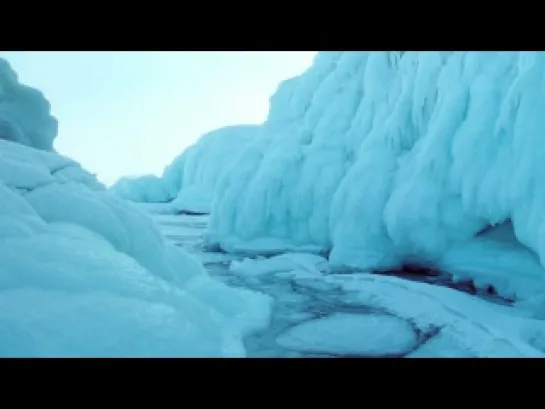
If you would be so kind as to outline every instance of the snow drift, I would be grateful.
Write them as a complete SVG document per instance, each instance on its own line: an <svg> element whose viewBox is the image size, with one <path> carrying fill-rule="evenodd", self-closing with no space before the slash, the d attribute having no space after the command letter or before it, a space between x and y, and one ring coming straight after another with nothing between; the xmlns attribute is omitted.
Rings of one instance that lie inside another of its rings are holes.
<svg viewBox="0 0 545 409"><path fill-rule="evenodd" d="M177 157L165 170L161 178L151 175L133 178L122 178L111 187L111 191L123 198L141 203L150 203L171 202L173 211L186 211L200 213L210 213L214 194L219 178L232 166L238 162L238 155L255 137L259 127L252 125L241 125L222 128L204 135L194 144Z"/></svg>
<svg viewBox="0 0 545 409"><path fill-rule="evenodd" d="M0 62L0 356L244 356L241 336L268 323L269 299L260 294L229 288L210 278L199 263L182 250L166 242L151 219L134 205L111 194L94 177L75 162L51 151L56 131L56 121L49 113L49 105L40 93L18 83L15 75L5 60Z"/></svg>

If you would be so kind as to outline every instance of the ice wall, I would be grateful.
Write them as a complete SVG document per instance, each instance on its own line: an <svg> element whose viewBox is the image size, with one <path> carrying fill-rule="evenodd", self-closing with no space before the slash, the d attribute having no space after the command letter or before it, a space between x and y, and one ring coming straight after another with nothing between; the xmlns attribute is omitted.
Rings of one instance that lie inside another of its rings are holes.
<svg viewBox="0 0 545 409"><path fill-rule="evenodd" d="M290 248L329 251L333 266L371 269L393 268L408 260L432 263L454 245L468 240L485 227L511 220L516 238L540 257L542 265L545 257L545 173L541 170L545 157L545 91L544 86L545 52L321 52L304 74L284 82L272 97L269 118L260 131L260 137L251 142L217 184L208 239L229 251L272 252Z"/></svg>

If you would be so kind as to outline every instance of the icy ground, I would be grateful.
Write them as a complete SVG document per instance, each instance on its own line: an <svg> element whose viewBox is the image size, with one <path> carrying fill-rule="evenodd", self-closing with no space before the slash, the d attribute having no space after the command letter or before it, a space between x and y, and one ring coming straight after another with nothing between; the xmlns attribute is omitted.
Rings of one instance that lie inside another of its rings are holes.
<svg viewBox="0 0 545 409"><path fill-rule="evenodd" d="M204 247L203 235L208 223L208 215L178 215L166 214L166 206L146 206L167 238L196 256L213 276L231 286L249 288L271 295L275 301L271 323L267 329L245 338L245 346L250 357L545 357L545 322L531 317L530 311L512 306L512 301L483 292L478 294L474 287L466 283L455 284L444 277L426 277L408 274L404 277L362 273L330 274L327 260L315 255L305 254L285 254L268 258L260 257L246 258L241 255L226 254Z"/></svg>

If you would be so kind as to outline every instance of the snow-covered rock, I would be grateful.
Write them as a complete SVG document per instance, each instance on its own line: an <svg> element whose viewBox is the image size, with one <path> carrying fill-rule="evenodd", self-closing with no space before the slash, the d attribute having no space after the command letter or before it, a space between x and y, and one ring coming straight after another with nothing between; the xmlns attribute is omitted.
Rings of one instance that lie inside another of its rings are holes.
<svg viewBox="0 0 545 409"><path fill-rule="evenodd" d="M135 205L112 194L79 164L52 151L55 120L49 116L49 105L39 92L17 84L15 75L4 61L0 60L0 221L0 356L244 356L242 336L248 332L267 325L271 299L257 293L229 288L210 278L199 263L184 251L165 241L152 220Z"/></svg>

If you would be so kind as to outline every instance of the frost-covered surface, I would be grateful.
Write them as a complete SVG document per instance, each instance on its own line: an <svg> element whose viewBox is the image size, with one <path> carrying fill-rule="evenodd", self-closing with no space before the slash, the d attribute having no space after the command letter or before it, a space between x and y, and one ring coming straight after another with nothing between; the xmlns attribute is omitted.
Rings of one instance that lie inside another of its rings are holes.
<svg viewBox="0 0 545 409"><path fill-rule="evenodd" d="M111 187L112 191L121 197L137 202L172 202L170 212L186 211L204 213L209 213L212 205L213 197L219 179L234 164L238 163L238 155L256 136L259 127L251 125L226 127L206 134L199 139L197 143L187 149L168 166L160 178L150 175L134 178L122 178Z"/></svg>
<svg viewBox="0 0 545 409"><path fill-rule="evenodd" d="M210 273L231 285L258 290L271 295L275 301L270 326L246 338L245 343L249 356L260 357L327 357L350 356L465 357L543 357L545 349L544 296L536 296L516 305L509 305L449 288L448 282L434 281L436 285L406 280L401 278L363 273L351 274L332 274L325 259L314 255L289 253L269 258L258 257L253 259L213 252L202 245L202 233L206 227L206 216L176 216L154 215L168 240L186 248L203 261ZM506 240L509 236L505 230L499 229L487 235Z"/></svg>
<svg viewBox="0 0 545 409"><path fill-rule="evenodd" d="M11 72L1 65L0 88L0 117L6 128L20 131L0 134L0 356L30 356L47 357L62 356L109 357L208 356L245 356L242 338L247 333L266 326L269 318L270 299L264 295L241 289L232 289L209 277L199 262L185 252L163 238L152 219L135 205L113 195L77 163L47 149L53 138L47 129L41 133L38 120L41 106L26 99L28 95L38 95L23 87L17 92L15 79L4 76ZM10 140L42 148L38 150Z"/></svg>
<svg viewBox="0 0 545 409"><path fill-rule="evenodd" d="M461 253L468 258L478 246L489 254L500 254L482 242L468 243L478 232L490 225L511 221L517 242L537 255L542 265L545 254L545 175L542 171L545 149L541 139L545 133L545 52L324 52L318 54L311 68L301 75L283 82L272 99L269 116L261 131L217 184L208 241L230 252L330 251L332 267L374 270L397 268L406 261L449 266L461 270L454 260ZM544 272L526 256L518 254L511 258L505 256L488 262L508 262L499 269L533 278ZM522 256L525 260L519 270L512 271ZM501 252L511 244L504 243Z"/></svg>
<svg viewBox="0 0 545 409"><path fill-rule="evenodd" d="M407 321L388 315L374 315L335 313L323 318L309 321L291 328L277 339L278 344L285 348L318 353L331 353L344 356L398 356L411 350L417 344L417 338L411 326Z"/></svg>

